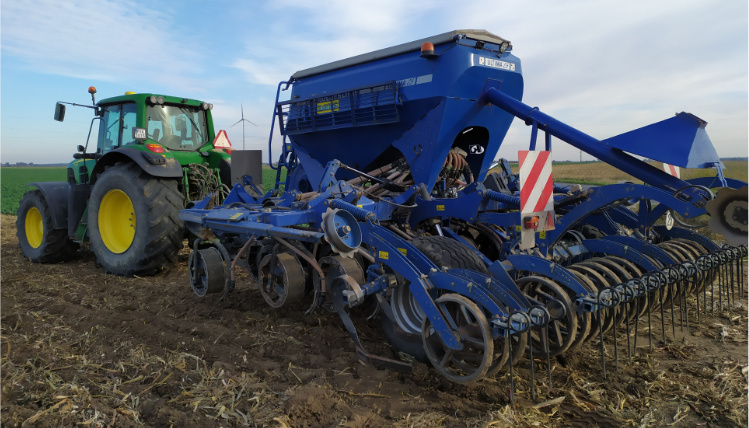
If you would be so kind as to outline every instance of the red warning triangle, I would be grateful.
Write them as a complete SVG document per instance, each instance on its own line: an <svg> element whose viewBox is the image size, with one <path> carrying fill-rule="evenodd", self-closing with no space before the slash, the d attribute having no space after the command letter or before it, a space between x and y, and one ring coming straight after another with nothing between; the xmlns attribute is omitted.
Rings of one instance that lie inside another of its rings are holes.
<svg viewBox="0 0 749 428"><path fill-rule="evenodd" d="M229 148L231 147L231 143L227 135L225 130L220 130L217 134L213 142L213 146L216 148Z"/></svg>
<svg viewBox="0 0 749 428"><path fill-rule="evenodd" d="M554 220L554 216L552 211L548 211L547 214L546 222L545 226L545 230L553 230L555 229Z"/></svg>

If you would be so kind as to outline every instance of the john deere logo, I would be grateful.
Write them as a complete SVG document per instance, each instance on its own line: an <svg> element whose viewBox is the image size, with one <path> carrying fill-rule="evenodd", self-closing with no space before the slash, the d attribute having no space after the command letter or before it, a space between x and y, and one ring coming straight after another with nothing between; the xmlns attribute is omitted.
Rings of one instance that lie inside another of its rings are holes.
<svg viewBox="0 0 749 428"><path fill-rule="evenodd" d="M476 144L469 146L469 150L470 154L483 154L484 152L484 147L480 145Z"/></svg>

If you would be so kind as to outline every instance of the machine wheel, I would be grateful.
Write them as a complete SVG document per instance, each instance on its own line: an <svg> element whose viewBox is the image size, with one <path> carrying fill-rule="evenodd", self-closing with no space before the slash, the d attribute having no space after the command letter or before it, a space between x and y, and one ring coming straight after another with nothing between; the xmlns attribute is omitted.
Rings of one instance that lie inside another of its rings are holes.
<svg viewBox="0 0 749 428"><path fill-rule="evenodd" d="M435 303L446 320L451 331L459 340L464 349L458 350L450 349L444 345L429 319L425 317L422 326L422 336L424 349L432 365L447 379L455 382L466 383L482 378L486 373L492 363L494 354L494 341L489 324L481 309L474 303L465 297L455 293L447 293L436 299Z"/></svg>
<svg viewBox="0 0 749 428"><path fill-rule="evenodd" d="M540 331L532 330L530 341L535 355L543 355L548 351L550 356L555 356L567 350L577 337L578 331L578 321L576 312L565 290L553 281L546 278L535 276L528 276L515 281L525 295L546 307L552 314L548 327L548 338L544 340Z"/></svg>
<svg viewBox="0 0 749 428"><path fill-rule="evenodd" d="M384 314L379 316L380 327L386 339L395 350L409 355L422 362L429 360L419 335L424 316L420 306L408 289L408 284L402 284L392 290L390 303L396 323L392 323ZM466 246L449 238L438 236L428 236L414 239L412 243L432 261L440 267L446 266L450 268L463 268L481 272L488 273L487 269L478 257Z"/></svg>
<svg viewBox="0 0 749 428"><path fill-rule="evenodd" d="M79 245L68 238L66 229L53 229L50 209L40 190L33 190L28 192L22 197L17 214L16 226L19 245L24 256L33 262L42 263L52 263L71 259L76 253Z"/></svg>
<svg viewBox="0 0 749 428"><path fill-rule="evenodd" d="M192 288L196 295L200 297L204 297L208 294L218 293L224 290L226 281L226 274L225 265L219 250L215 246L192 252L188 264Z"/></svg>
<svg viewBox="0 0 749 428"><path fill-rule="evenodd" d="M97 262L109 273L126 276L143 275L151 275L165 268L176 259L176 254L183 244L184 226L177 214L182 205L182 194L178 191L176 180L152 178L135 164L118 163L106 169L98 178L94 186L89 200L88 213L88 231L91 242L91 249L96 256Z"/></svg>
<svg viewBox="0 0 749 428"><path fill-rule="evenodd" d="M272 254L265 255L259 265L260 277L258 280L258 285L262 295L267 303L274 308L279 308L286 304L296 303L303 298L305 291L305 279L303 267L299 261L292 255L288 253L277 253L275 259L275 264L271 266Z"/></svg>

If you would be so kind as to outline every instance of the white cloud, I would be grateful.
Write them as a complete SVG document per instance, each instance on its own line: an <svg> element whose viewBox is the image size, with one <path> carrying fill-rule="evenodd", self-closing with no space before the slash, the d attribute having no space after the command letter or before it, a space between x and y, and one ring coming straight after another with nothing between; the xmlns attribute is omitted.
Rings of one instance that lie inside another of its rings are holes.
<svg viewBox="0 0 749 428"><path fill-rule="evenodd" d="M280 80L284 80L297 71L409 41L409 30L427 8L413 4L404 4L396 0L384 0L368 3L337 0L322 3L309 1L285 0L274 2L269 8L268 15L281 14L283 25L268 24L254 30L246 38L246 52L231 65L244 72L248 82L265 85L276 85ZM295 14L282 14L287 10L294 10ZM261 39L256 35L260 32L264 33Z"/></svg>
<svg viewBox="0 0 749 428"><path fill-rule="evenodd" d="M2 2L2 52L21 58L33 69L39 72L81 78L93 78L106 81L145 81L167 84L182 80L200 64L199 56L191 41L183 36L178 40L171 34L171 23L167 15L154 8L145 8L134 2L126 0L102 0L95 2L78 0L68 1L43 0L31 2L24 1Z"/></svg>

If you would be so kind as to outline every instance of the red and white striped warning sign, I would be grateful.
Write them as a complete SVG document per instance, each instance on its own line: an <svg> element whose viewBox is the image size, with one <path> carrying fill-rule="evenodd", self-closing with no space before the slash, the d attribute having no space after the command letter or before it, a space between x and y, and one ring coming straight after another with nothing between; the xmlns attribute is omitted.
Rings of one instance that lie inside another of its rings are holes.
<svg viewBox="0 0 749 428"><path fill-rule="evenodd" d="M521 206L521 214L549 211L553 211L553 190L552 169L550 151L519 151L519 175L521 188L520 192Z"/></svg>
<svg viewBox="0 0 749 428"><path fill-rule="evenodd" d="M680 168L677 166L672 165L665 163L663 163L663 170L671 175L675 177L680 178Z"/></svg>

